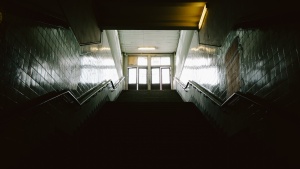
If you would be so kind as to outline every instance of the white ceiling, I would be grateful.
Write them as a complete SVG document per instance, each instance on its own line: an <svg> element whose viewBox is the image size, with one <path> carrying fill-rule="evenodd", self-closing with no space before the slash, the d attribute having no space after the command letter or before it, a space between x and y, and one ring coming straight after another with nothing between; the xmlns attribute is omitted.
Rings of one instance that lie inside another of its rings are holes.
<svg viewBox="0 0 300 169"><path fill-rule="evenodd" d="M176 52L180 34L180 30L119 30L119 36L121 48L122 52L129 53L172 53ZM138 47L154 47L157 49L153 51L142 51L138 50Z"/></svg>

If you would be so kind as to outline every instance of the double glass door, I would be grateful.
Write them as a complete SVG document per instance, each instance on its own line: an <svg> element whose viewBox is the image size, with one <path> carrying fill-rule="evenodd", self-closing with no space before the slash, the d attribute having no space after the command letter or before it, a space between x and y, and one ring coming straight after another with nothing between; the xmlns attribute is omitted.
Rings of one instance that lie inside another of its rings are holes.
<svg viewBox="0 0 300 169"><path fill-rule="evenodd" d="M147 68L135 67L130 67L132 68L128 68L128 76L129 81L128 82L128 90L149 90L147 89L156 90L171 90L171 80L170 67L155 67L151 68L151 74L148 75ZM147 85L149 81L151 85Z"/></svg>
<svg viewBox="0 0 300 169"><path fill-rule="evenodd" d="M155 68L151 68L151 90L171 90L171 84L170 77L171 79L170 68L168 67L157 67Z"/></svg>
<svg viewBox="0 0 300 169"><path fill-rule="evenodd" d="M148 85L147 80L148 82L147 75L147 68L139 68L136 67L132 68L128 68L128 73L129 78L128 85L128 90L146 90L148 89Z"/></svg>

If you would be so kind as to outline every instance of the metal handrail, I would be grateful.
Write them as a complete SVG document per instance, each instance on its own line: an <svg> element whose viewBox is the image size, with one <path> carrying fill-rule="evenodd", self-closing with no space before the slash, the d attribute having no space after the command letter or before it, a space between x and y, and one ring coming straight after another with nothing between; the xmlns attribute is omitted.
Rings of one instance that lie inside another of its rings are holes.
<svg viewBox="0 0 300 169"><path fill-rule="evenodd" d="M121 77L116 83L115 81L115 85L111 80L110 83L111 81L111 85L113 89L114 91L120 83L122 81L126 78L125 77Z"/></svg>
<svg viewBox="0 0 300 169"><path fill-rule="evenodd" d="M174 79L179 83L181 87L185 90L189 87L190 83L188 82L185 86L184 83L182 83L179 79L175 77Z"/></svg>
<svg viewBox="0 0 300 169"><path fill-rule="evenodd" d="M193 81L188 81L186 85L183 84L179 79L175 77L175 80L179 83L181 87L185 90L191 85L199 91L203 93L206 97L210 98L213 102L219 106L221 106L222 105L222 101L213 94L206 89L201 86L195 82Z"/></svg>
<svg viewBox="0 0 300 169"><path fill-rule="evenodd" d="M266 109L268 109L268 107L267 106L256 101L248 97L244 94L240 92L236 92L234 93L227 99L223 102L222 101L222 100L217 97L212 93L206 89L201 86L197 83L193 81L188 81L186 85L184 85L177 77L173 78L179 83L181 87L185 90L191 85L199 91L201 92L209 98L216 104L221 107L223 107L227 104L236 96L240 97L249 101L257 105Z"/></svg>
<svg viewBox="0 0 300 169"><path fill-rule="evenodd" d="M223 107L230 102L231 98L234 98L232 97L237 96L244 99L249 101L257 105L266 109L268 109L268 106L267 106L256 101L252 99L251 99L244 94L240 92L237 92L233 93L226 101L225 100L221 106L222 107Z"/></svg>
<svg viewBox="0 0 300 169"><path fill-rule="evenodd" d="M71 99L74 100L75 103L80 106L84 104L86 102L92 97L100 91L102 90L110 84L112 85L113 90L117 89L119 83L125 79L125 77L121 77L115 84L112 81L112 80L105 81L94 87L81 96L77 98L68 90L64 90L57 92L51 92L45 95L39 97L32 100L31 103L23 104L24 105L19 107L14 111L19 110L26 111L26 110L39 106L57 98L63 96L67 94L67 95L71 96Z"/></svg>

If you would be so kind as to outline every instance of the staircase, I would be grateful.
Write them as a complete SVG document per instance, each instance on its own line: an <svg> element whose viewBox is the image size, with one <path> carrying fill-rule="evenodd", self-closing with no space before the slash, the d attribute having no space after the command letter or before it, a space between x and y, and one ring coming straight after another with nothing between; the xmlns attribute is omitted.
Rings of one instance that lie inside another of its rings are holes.
<svg viewBox="0 0 300 169"><path fill-rule="evenodd" d="M214 160L220 160L223 158L217 155L218 151L222 151L222 147L220 143L220 137L192 103L183 103L176 91L124 91L115 102L110 102L106 104L94 119L94 120L82 133L80 141L81 145L85 145L81 150L83 155L85 153L88 160L82 165L92 169L95 165L104 168L199 168L205 166L205 168L215 168L216 164Z"/></svg>
<svg viewBox="0 0 300 169"><path fill-rule="evenodd" d="M167 90L159 91L161 90L145 91L140 91L132 90L134 91L128 90L124 90L126 91L122 91L122 92L116 101L117 102L157 102L183 102L181 98L175 90Z"/></svg>
<svg viewBox="0 0 300 169"><path fill-rule="evenodd" d="M75 136L67 136L63 134L57 134L54 140L48 140L44 147L40 149L31 156L20 163L20 166L30 168L102 168L106 169L115 168L130 168L153 169L160 168L164 169L171 168L192 169L207 168L251 168L284 167L284 162L282 162L265 145L246 134L229 139L219 134L206 119L194 104L182 101L176 91L123 91L119 97L115 102L107 102L97 114L77 132Z"/></svg>

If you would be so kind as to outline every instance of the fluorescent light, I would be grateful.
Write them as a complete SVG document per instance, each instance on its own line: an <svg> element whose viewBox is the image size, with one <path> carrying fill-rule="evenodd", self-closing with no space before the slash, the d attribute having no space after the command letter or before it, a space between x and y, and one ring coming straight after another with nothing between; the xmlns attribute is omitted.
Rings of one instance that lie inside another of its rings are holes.
<svg viewBox="0 0 300 169"><path fill-rule="evenodd" d="M205 5L202 12L199 23L198 27L199 29L200 30L202 26L205 16L207 12L207 8L206 5Z"/></svg>
<svg viewBox="0 0 300 169"><path fill-rule="evenodd" d="M138 50L155 50L157 48L153 47L139 47Z"/></svg>

